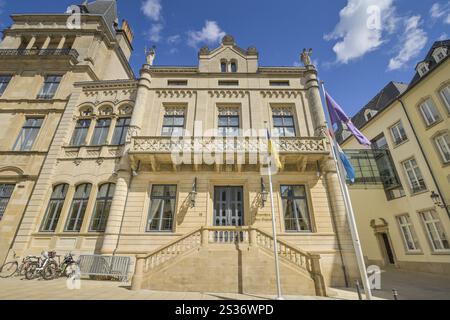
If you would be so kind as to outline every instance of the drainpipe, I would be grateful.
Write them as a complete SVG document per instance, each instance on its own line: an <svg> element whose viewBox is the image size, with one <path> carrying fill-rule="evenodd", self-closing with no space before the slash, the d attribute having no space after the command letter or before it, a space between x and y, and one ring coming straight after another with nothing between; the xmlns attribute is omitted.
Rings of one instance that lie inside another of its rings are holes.
<svg viewBox="0 0 450 320"><path fill-rule="evenodd" d="M434 183L437 189L437 191L445 207L445 209L450 219L450 211L449 207L446 203L446 199L445 199L437 181L427 157L426 156L420 141L419 140L415 129L407 112L406 107L403 101L402 101L400 97L398 100L400 103L406 116L410 126L412 129L413 133L426 164L431 175Z"/></svg>

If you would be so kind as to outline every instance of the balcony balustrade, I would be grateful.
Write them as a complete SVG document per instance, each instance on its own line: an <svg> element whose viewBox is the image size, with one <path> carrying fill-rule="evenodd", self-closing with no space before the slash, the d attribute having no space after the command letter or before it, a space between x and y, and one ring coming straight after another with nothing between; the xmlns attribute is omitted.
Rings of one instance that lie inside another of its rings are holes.
<svg viewBox="0 0 450 320"><path fill-rule="evenodd" d="M21 56L34 57L36 56L43 57L68 56L76 60L78 59L79 55L78 51L74 49L0 49L0 57L19 57Z"/></svg>

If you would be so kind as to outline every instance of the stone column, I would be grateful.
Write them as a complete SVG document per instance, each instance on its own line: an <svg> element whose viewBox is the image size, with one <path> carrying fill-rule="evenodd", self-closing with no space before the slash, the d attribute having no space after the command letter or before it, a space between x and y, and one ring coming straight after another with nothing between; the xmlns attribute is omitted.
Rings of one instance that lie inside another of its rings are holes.
<svg viewBox="0 0 450 320"><path fill-rule="evenodd" d="M317 71L314 66L311 65L306 67L305 77L306 83L307 97L312 118L315 136L325 136L327 126L326 121L325 115L322 103L320 92L320 87L317 76Z"/></svg>
<svg viewBox="0 0 450 320"><path fill-rule="evenodd" d="M144 65L140 72L141 77L139 81L138 86L136 100L130 124L129 136L138 136L142 128L143 123L145 114L145 110L147 103L148 94L150 90L151 80L151 75L149 70L150 66L148 65Z"/></svg>
<svg viewBox="0 0 450 320"><path fill-rule="evenodd" d="M103 254L112 254L115 250L117 246L119 237L121 232L122 223L125 211L126 200L128 195L130 179L131 179L129 171L122 170L118 174L115 191L105 231L105 236L101 252Z"/></svg>

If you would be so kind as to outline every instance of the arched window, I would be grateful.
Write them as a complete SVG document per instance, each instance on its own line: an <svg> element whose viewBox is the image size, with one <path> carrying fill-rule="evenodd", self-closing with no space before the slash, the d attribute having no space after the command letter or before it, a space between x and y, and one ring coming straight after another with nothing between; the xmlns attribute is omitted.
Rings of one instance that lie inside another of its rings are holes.
<svg viewBox="0 0 450 320"><path fill-rule="evenodd" d="M115 190L115 185L111 183L107 183L100 186L96 200L93 218L91 222L90 231L95 232L104 232L106 228L106 224L108 219Z"/></svg>
<svg viewBox="0 0 450 320"><path fill-rule="evenodd" d="M226 73L227 71L227 62L223 60L221 62L221 71L222 73Z"/></svg>
<svg viewBox="0 0 450 320"><path fill-rule="evenodd" d="M98 146L105 145L107 141L106 142L107 139L111 124L111 119L109 118L104 118L102 119L98 119L96 123L93 135L91 141L91 145L94 146Z"/></svg>
<svg viewBox="0 0 450 320"><path fill-rule="evenodd" d="M237 62L233 60L232 62L231 60L230 66L230 70L232 73L236 73L237 71Z"/></svg>
<svg viewBox="0 0 450 320"><path fill-rule="evenodd" d="M67 221L65 231L70 232L80 232L81 228L87 207L91 190L91 184L82 184L77 187L72 203L70 210L69 216Z"/></svg>
<svg viewBox="0 0 450 320"><path fill-rule="evenodd" d="M54 187L47 209L41 228L41 232L54 232L56 229L66 197L69 184L61 184Z"/></svg>

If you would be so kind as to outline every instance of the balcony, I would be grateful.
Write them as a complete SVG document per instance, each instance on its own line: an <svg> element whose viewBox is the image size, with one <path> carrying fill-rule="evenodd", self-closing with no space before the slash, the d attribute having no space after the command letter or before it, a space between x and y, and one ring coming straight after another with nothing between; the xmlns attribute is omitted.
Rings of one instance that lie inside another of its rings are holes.
<svg viewBox="0 0 450 320"><path fill-rule="evenodd" d="M77 61L79 54L77 50L73 49L0 49L0 58L5 58L34 57L46 58L65 57L69 57L75 61Z"/></svg>
<svg viewBox="0 0 450 320"><path fill-rule="evenodd" d="M258 137L158 137L132 137L129 153L132 160L147 163L151 163L154 170L160 165L177 165L192 164L196 167L206 165L213 165L217 166L235 164L239 167L238 172L244 166L266 164L268 149L267 139ZM309 163L317 165L317 161L321 161L329 156L330 151L327 139L312 137L300 138L274 138L274 143L278 151L283 165L296 165L296 171L301 167L303 172Z"/></svg>

